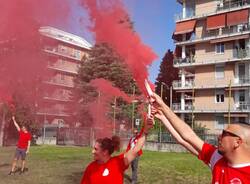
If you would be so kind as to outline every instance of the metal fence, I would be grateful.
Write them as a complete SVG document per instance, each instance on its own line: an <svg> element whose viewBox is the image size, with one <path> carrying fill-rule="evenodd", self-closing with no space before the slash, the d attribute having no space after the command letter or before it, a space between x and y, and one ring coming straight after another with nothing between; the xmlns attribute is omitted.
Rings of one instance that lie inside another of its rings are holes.
<svg viewBox="0 0 250 184"><path fill-rule="evenodd" d="M148 141L150 142L163 143L178 144L174 138L170 133L164 132L163 133L159 134L161 133L152 133L148 135L147 140ZM216 145L218 144L218 135L216 134L197 134L201 139L211 144Z"/></svg>

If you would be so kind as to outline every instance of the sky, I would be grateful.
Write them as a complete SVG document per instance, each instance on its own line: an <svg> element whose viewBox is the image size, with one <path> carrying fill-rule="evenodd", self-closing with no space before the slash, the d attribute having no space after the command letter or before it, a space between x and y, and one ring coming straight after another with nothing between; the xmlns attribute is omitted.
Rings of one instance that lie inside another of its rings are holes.
<svg viewBox="0 0 250 184"><path fill-rule="evenodd" d="M127 7L132 19L134 22L135 30L141 37L145 44L149 45L157 54L158 58L149 69L150 77L149 75L151 81L154 82L158 74L161 61L164 55L168 49L174 50L174 46L172 38L172 34L175 28L174 15L181 12L181 7L176 0L126 0L125 3Z"/></svg>
<svg viewBox="0 0 250 184"><path fill-rule="evenodd" d="M175 0L122 0L126 7L131 18L134 23L134 27L135 31L139 34L144 43L151 47L158 56L158 58L152 65L149 69L149 77L152 82L154 82L158 74L161 61L165 54L168 49L174 50L174 46L172 38L172 34L175 28L175 23L174 18L175 14L181 13L181 7L179 3ZM93 36L87 30L87 28L82 28L82 25L88 26L90 22L86 19L81 21L81 24L77 24L76 21L72 20L72 25L70 30L65 30L84 37L88 41L93 44L94 43ZM74 7L75 11L75 17L79 17L79 15L83 17L87 16L83 9L79 8L76 3ZM70 1L73 3L76 1ZM74 19L74 16L71 18Z"/></svg>

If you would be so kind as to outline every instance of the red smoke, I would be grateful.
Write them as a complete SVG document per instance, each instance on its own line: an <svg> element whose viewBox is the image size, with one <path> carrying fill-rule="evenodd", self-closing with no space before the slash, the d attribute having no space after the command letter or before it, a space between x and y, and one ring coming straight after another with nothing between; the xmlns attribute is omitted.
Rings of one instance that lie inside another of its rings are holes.
<svg viewBox="0 0 250 184"><path fill-rule="evenodd" d="M22 93L25 97L34 98L34 93L33 91L41 80L42 76L46 76L47 59L42 52L42 46L40 40L40 36L38 33L39 26L58 25L67 22L67 17L69 14L69 5L67 0L44 0L40 1L28 0L1 0L0 5L1 8L0 15L0 76L1 100L5 100L7 96L11 96L15 92Z"/></svg>
<svg viewBox="0 0 250 184"><path fill-rule="evenodd" d="M90 83L93 87L97 88L97 90L102 92L103 93L107 95L105 96L109 96L114 97L112 96L118 97L122 97L126 102L131 103L132 99L131 97L130 97L125 93L119 90L119 88L114 87L111 82L104 79L94 79L96 80L92 80Z"/></svg>
<svg viewBox="0 0 250 184"><path fill-rule="evenodd" d="M81 0L84 6L88 9L91 21L92 21L91 31L94 32L96 38L96 42L104 42L108 43L124 58L127 65L142 92L146 95L144 84L144 80L148 78L148 67L157 57L155 53L147 45L143 44L138 34L128 27L132 26L126 21L121 24L121 20L125 20L128 14L124 6L120 0L100 0L102 1L94 0Z"/></svg>

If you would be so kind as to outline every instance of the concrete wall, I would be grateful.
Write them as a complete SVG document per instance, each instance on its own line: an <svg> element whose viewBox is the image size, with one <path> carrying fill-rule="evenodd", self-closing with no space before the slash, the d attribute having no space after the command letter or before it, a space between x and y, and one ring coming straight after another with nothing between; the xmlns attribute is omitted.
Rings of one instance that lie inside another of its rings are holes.
<svg viewBox="0 0 250 184"><path fill-rule="evenodd" d="M228 97L228 90L223 89L221 90L224 90L224 102L220 103L217 103L215 98L215 89L206 89L204 90L196 90L195 93L195 99L194 103L195 107L195 110L227 110L228 108L228 102L229 104ZM235 98L231 97L231 110L235 104L234 99ZM233 97L233 92L232 95Z"/></svg>
<svg viewBox="0 0 250 184"><path fill-rule="evenodd" d="M223 54L219 54L215 52L215 44L211 44L210 42L208 42L204 43L196 44L195 58L195 62L197 63L201 63L214 62L216 63L216 61L228 60L233 58L233 48L234 42L227 42L223 43L225 44L224 48L225 50Z"/></svg>
<svg viewBox="0 0 250 184"><path fill-rule="evenodd" d="M185 148L178 144L166 143L149 142L146 142L146 143L143 148L143 150L155 151L168 152L187 152L187 150ZM128 140L124 140L122 141L123 149L124 150L126 150L128 144Z"/></svg>
<svg viewBox="0 0 250 184"><path fill-rule="evenodd" d="M226 85L228 86L231 80L232 84L234 82L235 74L235 70L234 72L235 67L233 63L225 63L224 68L224 78L218 79L215 74L215 65L207 65L197 66L195 69L195 86L198 87L204 87Z"/></svg>
<svg viewBox="0 0 250 184"><path fill-rule="evenodd" d="M214 0L196 0L196 11L195 11L197 16L201 15L215 12L217 7L217 2Z"/></svg>

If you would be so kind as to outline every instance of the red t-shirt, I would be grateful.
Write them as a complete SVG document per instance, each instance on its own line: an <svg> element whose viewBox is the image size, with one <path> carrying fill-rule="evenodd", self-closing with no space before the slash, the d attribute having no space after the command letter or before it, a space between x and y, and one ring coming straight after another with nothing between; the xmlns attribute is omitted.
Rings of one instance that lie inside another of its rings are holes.
<svg viewBox="0 0 250 184"><path fill-rule="evenodd" d="M130 150L131 149L133 149L138 141L138 139L142 136L144 129L143 127L140 132L137 136L132 137L129 141L128 145L127 146L126 152ZM141 156L143 153L142 149L140 149L138 153L138 156Z"/></svg>
<svg viewBox="0 0 250 184"><path fill-rule="evenodd" d="M100 164L96 162L98 161L93 161L93 162L89 164L85 171L82 179L81 184L123 184L123 179L124 171L129 167L125 165L124 160L124 154L122 154L114 157L111 157L109 161L103 164Z"/></svg>
<svg viewBox="0 0 250 184"><path fill-rule="evenodd" d="M28 143L28 141L32 140L31 139L31 134L28 132L26 132L26 133L21 130L19 132L19 139L17 145L18 148L23 149L27 149Z"/></svg>
<svg viewBox="0 0 250 184"><path fill-rule="evenodd" d="M213 175L212 184L250 184L250 163L241 164L235 165L230 165L223 156L219 154L217 148L209 144L205 143L203 144L202 150L199 154L199 159L203 161L211 168L212 174Z"/></svg>

